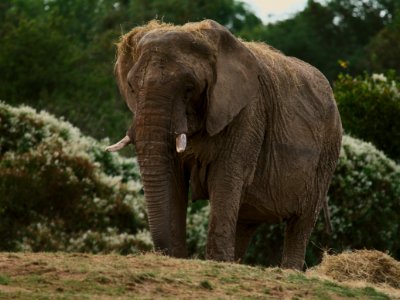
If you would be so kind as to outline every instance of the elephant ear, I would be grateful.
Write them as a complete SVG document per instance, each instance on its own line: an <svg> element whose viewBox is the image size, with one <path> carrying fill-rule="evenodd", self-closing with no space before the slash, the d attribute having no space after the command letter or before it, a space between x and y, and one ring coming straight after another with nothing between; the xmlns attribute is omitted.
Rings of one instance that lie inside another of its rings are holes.
<svg viewBox="0 0 400 300"><path fill-rule="evenodd" d="M216 44L217 48L215 71L215 83L209 85L208 96L208 110L206 120L206 129L210 136L217 134L229 124L240 112L244 107L257 99L259 94L259 82L258 78L261 73L260 67L256 58L250 50L224 27L216 22L207 20L212 28L208 30Z"/></svg>

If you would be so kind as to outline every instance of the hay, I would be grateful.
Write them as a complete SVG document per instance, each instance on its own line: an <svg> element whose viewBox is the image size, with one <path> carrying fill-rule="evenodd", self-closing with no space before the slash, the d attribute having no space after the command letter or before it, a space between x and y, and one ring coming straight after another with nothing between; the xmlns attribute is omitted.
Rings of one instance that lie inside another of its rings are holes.
<svg viewBox="0 0 400 300"><path fill-rule="evenodd" d="M281 59L284 55L281 51L269 45L262 42L250 42L244 41L240 39L241 42L254 53L259 57L267 57L271 60L274 61L277 59Z"/></svg>
<svg viewBox="0 0 400 300"><path fill-rule="evenodd" d="M329 255L325 253L321 264L313 270L318 274L328 276L338 281L363 281L375 284L386 284L398 289L400 288L400 263L388 255L382 252L374 250L356 250L352 252L346 252L336 255Z"/></svg>
<svg viewBox="0 0 400 300"><path fill-rule="evenodd" d="M117 47L117 57L122 56L131 52L135 61L136 55L137 45L140 39L146 34L150 32L157 31L159 32L176 31L186 32L191 34L195 40L200 40L208 44L210 48L214 48L214 46L208 38L202 31L204 29L209 29L213 27L209 22L205 21L201 22L190 22L185 24L181 26L169 23L165 23L159 20L150 20L147 24L133 28L131 31L121 36L119 42L116 43Z"/></svg>

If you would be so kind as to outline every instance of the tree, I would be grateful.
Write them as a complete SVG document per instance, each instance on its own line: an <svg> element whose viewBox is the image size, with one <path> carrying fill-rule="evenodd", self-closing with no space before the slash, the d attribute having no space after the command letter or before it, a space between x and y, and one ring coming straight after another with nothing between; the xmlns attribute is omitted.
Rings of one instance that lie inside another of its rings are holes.
<svg viewBox="0 0 400 300"><path fill-rule="evenodd" d="M245 37L264 41L282 51L288 55L295 56L306 61L320 69L330 80L334 80L341 71L337 60L349 61L350 65L349 71L353 73L362 71L363 66L361 62L365 56L364 48L377 33L393 22L395 16L396 8L394 1L384 0L367 0L363 1L349 0L332 0L324 4L309 0L305 9L289 19L272 24L254 27L253 31L247 32Z"/></svg>
<svg viewBox="0 0 400 300"><path fill-rule="evenodd" d="M364 61L360 62L363 64L360 66L367 70L377 72L384 72L389 69L393 69L400 75L400 62L399 58L400 48L400 16L397 15L396 19L390 24L381 30L378 34L374 36L366 47L365 52Z"/></svg>
<svg viewBox="0 0 400 300"><path fill-rule="evenodd" d="M262 22L241 3L234 0L198 1L174 0L90 0L86 1L74 0L5 0L0 3L0 70L0 98L12 104L25 103L39 109L45 109L59 116L64 116L86 133L99 138L107 136L116 139L125 132L130 118L124 103L120 98L113 76L113 67L115 55L114 43L121 34L156 17L165 21L180 24L190 21L197 21L207 18L214 19L236 32L261 23Z"/></svg>

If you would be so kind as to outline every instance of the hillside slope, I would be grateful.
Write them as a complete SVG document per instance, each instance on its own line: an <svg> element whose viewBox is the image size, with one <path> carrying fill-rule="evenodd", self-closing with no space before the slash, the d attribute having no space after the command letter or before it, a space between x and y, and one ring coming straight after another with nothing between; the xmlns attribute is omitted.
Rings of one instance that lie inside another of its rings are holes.
<svg viewBox="0 0 400 300"><path fill-rule="evenodd" d="M311 274L276 268L262 268L233 264L194 260L180 260L153 254L130 256L51 253L0 253L0 299L137 299L156 299L160 298L183 299L229 299L243 298L250 299L342 299L346 298L361 299L390 299L390 297L371 286L351 287Z"/></svg>

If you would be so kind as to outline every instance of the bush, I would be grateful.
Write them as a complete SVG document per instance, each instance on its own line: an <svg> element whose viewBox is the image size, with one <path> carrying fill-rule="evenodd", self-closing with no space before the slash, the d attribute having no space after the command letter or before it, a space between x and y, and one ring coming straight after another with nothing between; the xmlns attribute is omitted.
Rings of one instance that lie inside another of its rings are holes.
<svg viewBox="0 0 400 300"><path fill-rule="evenodd" d="M208 225L208 218L210 209L207 201L198 201L190 205L188 209L187 222L187 240L188 252L190 256L201 259L205 259L205 253L207 237Z"/></svg>
<svg viewBox="0 0 400 300"><path fill-rule="evenodd" d="M98 142L91 138L82 136L79 130L68 123L58 120L45 112L37 113L29 107L14 108L0 102L0 237L0 251L32 250L37 251L67 251L131 253L151 249L151 240L147 228L142 189L136 160L124 158L103 150L108 141ZM400 167L372 145L344 135L343 145L335 175L329 193L331 216L334 231L331 236L326 235L324 222L318 221L307 251L307 263L312 265L319 261L324 247L337 251L366 248L388 251L396 258L400 259L400 224L397 219L400 208ZM272 226L262 225L254 237L246 258L246 263L267 265L280 263L283 225ZM209 209L204 202L196 202L190 206L187 220L189 253L196 257L204 257Z"/></svg>
<svg viewBox="0 0 400 300"><path fill-rule="evenodd" d="M370 76L366 74L354 78L348 75L340 75L334 86L335 95L339 108L343 124L345 131L354 136L373 143L379 149L395 160L400 161L400 131L397 129L400 128L400 82L394 80L394 74L389 74L386 76L382 74L374 74Z"/></svg>
<svg viewBox="0 0 400 300"><path fill-rule="evenodd" d="M333 232L330 236L325 233L325 224L321 214L308 246L306 261L309 266L316 264L321 260L323 249L329 249L333 252L340 252L351 249L375 249L383 251L389 251L393 257L400 259L400 225L399 221L400 201L400 167L369 143L363 142L349 136L344 136L342 150L329 193L329 203ZM252 264L271 265L280 264L283 240L283 224L277 225L262 225L257 231L247 252L245 262ZM208 220L208 207L205 207L194 216L189 226L191 245L196 244L193 240L197 239L199 247L191 248L196 256L201 256L205 243L205 236L203 228L206 228ZM191 230L192 224L201 230Z"/></svg>
<svg viewBox="0 0 400 300"><path fill-rule="evenodd" d="M388 251L396 258L400 259L400 224L399 220L400 202L400 166L393 161L386 157L384 153L378 150L371 144L350 137L345 135L338 166L329 192L332 224L334 231L331 237L326 237L326 245L340 251L347 249L360 249L364 248ZM322 221L318 227L318 238L322 238Z"/></svg>
<svg viewBox="0 0 400 300"><path fill-rule="evenodd" d="M15 108L0 102L0 237L0 251L32 250L37 251L77 251L130 253L151 248L151 242L147 231L142 189L138 180L139 176L136 160L124 158L104 151L106 141L100 143L91 138L82 136L79 130L66 122L58 120L45 112L39 113L28 107Z"/></svg>

